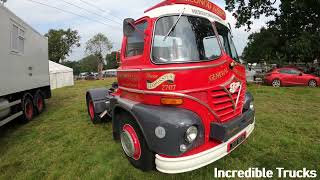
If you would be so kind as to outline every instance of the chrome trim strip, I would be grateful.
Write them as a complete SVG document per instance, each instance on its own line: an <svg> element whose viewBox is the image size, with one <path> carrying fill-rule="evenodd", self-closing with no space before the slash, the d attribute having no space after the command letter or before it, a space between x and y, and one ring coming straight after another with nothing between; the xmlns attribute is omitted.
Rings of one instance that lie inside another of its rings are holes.
<svg viewBox="0 0 320 180"><path fill-rule="evenodd" d="M127 88L123 87L119 87L119 89L120 89L131 92L136 93L144 94L155 95L170 95L182 97L192 100L202 105L208 109L217 120L218 120L220 124L221 122L219 117L214 110L212 110L210 106L199 99L192 96L187 95L182 93L172 92L154 91L147 91L135 89Z"/></svg>
<svg viewBox="0 0 320 180"><path fill-rule="evenodd" d="M152 68L140 69L136 69L120 70L118 68L117 72L150 72L167 71L174 71L189 70L200 69L211 68L219 66L227 62L228 61L224 60L222 61L214 64L208 65L197 66L181 67L176 67L160 68Z"/></svg>
<svg viewBox="0 0 320 180"><path fill-rule="evenodd" d="M242 89L243 84L241 83L239 92L238 93L237 99L236 102L236 106L237 108L238 104L240 96ZM234 109L234 112L236 112L236 109Z"/></svg>
<svg viewBox="0 0 320 180"><path fill-rule="evenodd" d="M232 103L232 105L235 112L236 109L236 105L234 101L232 96L225 86L221 87L227 94L229 97Z"/></svg>
<svg viewBox="0 0 320 180"><path fill-rule="evenodd" d="M237 107L238 103L241 93L243 84L241 80L239 79L234 75L232 75L232 76L229 80L224 83L225 84L220 85L220 87L224 89L224 90L228 95L231 100L231 101L233 105L234 112L235 112ZM231 94L230 93L225 86L226 86L232 82L234 80L236 80L240 82L241 83L240 90L239 90L236 102L234 102L234 101Z"/></svg>

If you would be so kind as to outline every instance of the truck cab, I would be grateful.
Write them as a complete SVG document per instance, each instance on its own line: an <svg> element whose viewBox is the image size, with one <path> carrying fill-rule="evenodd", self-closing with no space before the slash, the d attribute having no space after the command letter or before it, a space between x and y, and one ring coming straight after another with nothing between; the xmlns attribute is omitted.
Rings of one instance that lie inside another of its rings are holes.
<svg viewBox="0 0 320 180"><path fill-rule="evenodd" d="M93 123L108 115L112 117L113 135L115 139L120 139L124 153L135 167L144 170L149 170L153 168L165 173L180 173L193 170L209 164L227 155L245 140L253 132L255 120L255 112L253 102L253 96L247 92L245 68L240 62L226 18L224 10L209 1L175 0L167 0L147 10L142 18L135 20L129 18L124 20L123 28L124 34L120 56L120 67L117 71L117 78L118 82L115 88L108 90L103 88L90 90L86 93L88 112Z"/></svg>

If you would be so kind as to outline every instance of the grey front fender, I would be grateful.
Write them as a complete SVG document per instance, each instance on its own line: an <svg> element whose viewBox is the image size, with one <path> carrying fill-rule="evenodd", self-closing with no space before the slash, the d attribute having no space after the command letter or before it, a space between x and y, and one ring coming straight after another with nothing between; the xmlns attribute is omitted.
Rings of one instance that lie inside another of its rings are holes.
<svg viewBox="0 0 320 180"><path fill-rule="evenodd" d="M163 154L171 156L178 156L184 153L180 151L180 147L182 144L186 145L188 150L192 149L204 143L204 128L201 120L199 116L195 113L191 111L181 108L174 107L158 106L146 105L136 102L124 99L117 97L116 102L115 109L120 107L132 115L141 129L150 150L154 152L159 154ZM199 132L196 140L191 144L185 141L185 134L187 130L190 126L196 126ZM118 125L119 123L117 118L114 118L116 116L116 112L117 111L113 110L113 119L114 136L119 133L118 130ZM165 130L165 136L161 138L157 137L155 131L159 127Z"/></svg>

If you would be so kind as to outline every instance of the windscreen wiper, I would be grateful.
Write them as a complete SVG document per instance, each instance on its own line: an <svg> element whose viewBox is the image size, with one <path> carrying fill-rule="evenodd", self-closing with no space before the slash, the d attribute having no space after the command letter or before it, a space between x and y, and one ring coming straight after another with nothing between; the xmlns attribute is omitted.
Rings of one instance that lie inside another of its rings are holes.
<svg viewBox="0 0 320 180"><path fill-rule="evenodd" d="M183 8L183 9L175 23L173 25L168 32L164 38L163 40L164 42L173 30L179 21L182 15L184 14L185 8Z"/></svg>

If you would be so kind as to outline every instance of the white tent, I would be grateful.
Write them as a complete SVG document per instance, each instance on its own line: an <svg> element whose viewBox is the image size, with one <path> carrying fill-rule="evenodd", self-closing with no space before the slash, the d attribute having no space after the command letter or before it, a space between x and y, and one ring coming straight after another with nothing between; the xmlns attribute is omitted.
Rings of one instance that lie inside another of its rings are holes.
<svg viewBox="0 0 320 180"><path fill-rule="evenodd" d="M73 69L62 65L51 61L49 61L49 65L50 81L51 89L55 89L67 86L73 86L74 84L74 82Z"/></svg>

